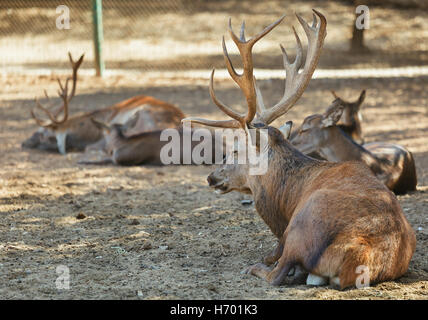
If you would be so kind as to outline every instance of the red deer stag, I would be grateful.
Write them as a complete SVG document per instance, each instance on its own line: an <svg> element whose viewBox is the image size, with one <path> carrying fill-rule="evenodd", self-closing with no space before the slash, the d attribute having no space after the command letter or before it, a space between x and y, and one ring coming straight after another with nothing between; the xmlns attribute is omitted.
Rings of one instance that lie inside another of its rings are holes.
<svg viewBox="0 0 428 320"><path fill-rule="evenodd" d="M323 115L319 114L312 115L306 118L301 126L299 131L291 141L294 146L302 152L306 154L317 152L324 158L329 161L336 162L355 160L364 162L381 181L391 190L397 194L404 194L410 191L415 191L417 183L415 164L412 153L403 147L398 145L384 142L377 142L360 145L356 143L346 134L336 124L343 115L344 106L341 99L336 99Z"/></svg>
<svg viewBox="0 0 428 320"><path fill-rule="evenodd" d="M34 110L30 111L32 116L40 127L31 137L22 143L22 147L54 151L58 150L63 154L72 149L83 151L88 145L92 149L103 148L104 144L102 130L92 122L91 118L111 124L126 124L126 135L134 135L139 133L167 128L177 127L184 115L180 109L172 105L149 96L136 96L108 107L76 115L69 117L69 104L76 92L77 72L83 60L83 54L76 63L69 53L69 57L72 67L72 77L67 79L64 86L58 78L60 89L60 96L64 102L56 110L51 112L47 107L42 106L40 102L36 99L36 107L45 113L51 121L43 121L36 116ZM72 89L69 97L67 88L69 80L72 80ZM63 112L62 119L58 118L61 112Z"/></svg>
<svg viewBox="0 0 428 320"><path fill-rule="evenodd" d="M415 234L404 215L397 199L370 171L365 165L357 161L334 163L313 159L301 153L287 141L290 124L285 126L285 133L269 125L273 121L290 110L303 93L309 82L316 67L326 33L326 18L314 9L314 21L310 27L299 15L296 15L308 38L306 60L302 65L302 46L296 32L297 56L292 64L282 46L286 78L284 95L276 105L270 108L265 107L253 75L252 46L282 21L283 17L249 40L245 40L243 24L239 38L234 34L229 21L229 32L240 53L243 63L243 74L238 74L233 68L223 39L223 48L226 66L232 79L239 85L246 99L248 110L244 115L237 113L216 98L213 88L213 71L211 75L210 90L212 100L222 111L233 119L218 121L195 118L187 118L182 121L192 121L214 127L239 128L249 131L255 130L259 137L264 136L267 141L268 169L264 175L254 175L250 174L251 164L238 163L235 154L229 153L227 163L208 175L208 184L221 193L227 193L233 190L253 195L257 212L279 240L278 247L264 261L248 268L247 273L262 277L274 285L279 285L296 276L299 269L309 273L306 284L323 284L329 282L343 288L355 285L360 266L365 266L371 283L395 279L403 275L407 269L415 248ZM251 136L247 133L247 146L253 145ZM297 71L303 65L302 73ZM252 147L259 148L257 143Z"/></svg>

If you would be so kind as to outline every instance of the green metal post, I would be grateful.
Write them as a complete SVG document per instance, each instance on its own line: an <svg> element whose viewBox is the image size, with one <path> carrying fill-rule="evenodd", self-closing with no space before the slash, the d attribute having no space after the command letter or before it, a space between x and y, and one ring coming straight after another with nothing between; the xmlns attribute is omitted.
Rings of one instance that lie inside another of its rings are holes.
<svg viewBox="0 0 428 320"><path fill-rule="evenodd" d="M92 0L93 8L93 19L94 39L95 65L96 71L96 75L102 77L105 69L102 51L103 43L103 34L102 11L102 0Z"/></svg>

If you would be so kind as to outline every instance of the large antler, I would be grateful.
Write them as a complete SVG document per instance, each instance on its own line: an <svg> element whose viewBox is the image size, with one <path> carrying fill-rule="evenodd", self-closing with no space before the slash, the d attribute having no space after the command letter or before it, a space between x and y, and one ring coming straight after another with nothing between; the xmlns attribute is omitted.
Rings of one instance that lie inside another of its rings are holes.
<svg viewBox="0 0 428 320"><path fill-rule="evenodd" d="M291 64L285 49L280 45L282 51L284 67L286 72L286 80L284 94L281 100L271 108L265 109L262 96L254 78L257 96L259 112L258 120L267 125L290 110L301 96L309 83L317 65L323 44L324 39L326 35L326 18L320 13L313 9L313 22L311 27L304 21L302 17L296 14L297 17L305 32L308 39L308 46L306 58L302 72L298 72L302 64L303 51L301 42L293 26L293 30L297 44L297 52L295 60ZM316 16L321 20L318 22Z"/></svg>
<svg viewBox="0 0 428 320"><path fill-rule="evenodd" d="M84 54L75 62L72 57L70 52L68 53L70 62L72 67L72 77L68 77L65 82L64 87L59 78L57 79L60 89L57 94L63 99L63 104L52 114L48 109L41 104L37 98L35 100L37 108L41 110L49 117L50 121L45 122L39 119L35 115L34 110L31 110L31 114L33 118L34 118L38 125L45 127L51 126L52 124L56 124L56 125L64 123L68 118L68 109L69 103L75 95L77 80L77 72L79 68L83 61ZM68 96L68 84L71 79L72 81L72 88L70 96ZM59 120L58 115L63 111L64 113L63 118ZM44 95L49 99L46 90Z"/></svg>
<svg viewBox="0 0 428 320"><path fill-rule="evenodd" d="M314 11L312 27L308 25L300 15L296 15L305 32L308 39L308 49L302 73L298 72L302 64L303 56L303 51L301 42L294 28L293 29L297 43L297 52L295 61L290 63L289 58L284 48L280 46L282 51L284 67L286 72L286 83L283 97L276 105L269 109L265 108L261 92L258 87L253 72L252 54L251 50L254 44L280 23L284 18L284 16L277 21L267 27L260 33L252 39L245 41L244 30L246 25L243 23L241 28L240 39L233 33L229 19L229 31L233 40L237 46L242 58L244 71L242 75L237 74L228 55L223 36L223 53L228 72L232 78L239 86L247 99L248 111L246 115L238 114L216 98L213 88L213 83L214 69L211 75L210 86L210 94L213 101L220 109L234 120L219 121L196 118L186 118L181 121L191 121L210 126L235 128L244 127L253 120L258 109L258 116L257 120L267 125L290 110L303 93L309 82L317 65L325 36L326 36L326 19L322 14L315 10ZM321 20L318 22L316 16Z"/></svg>
<svg viewBox="0 0 428 320"><path fill-rule="evenodd" d="M246 42L245 35L245 22L242 23L239 39L232 30L231 19L229 19L229 32L232 39L238 48L243 64L243 74L238 74L234 69L226 48L224 36L222 40L223 52L224 58L228 72L232 78L238 85L243 92L247 102L248 110L246 114L239 114L216 98L214 91L214 70L212 71L210 81L210 94L213 101L222 111L235 120L225 120L219 121L196 118L186 118L181 121L189 121L215 127L238 128L245 128L247 124L251 123L256 113L256 105L257 103L256 90L253 73L252 49L255 43L267 34L274 28L284 20L284 15L280 19L268 26L261 32Z"/></svg>

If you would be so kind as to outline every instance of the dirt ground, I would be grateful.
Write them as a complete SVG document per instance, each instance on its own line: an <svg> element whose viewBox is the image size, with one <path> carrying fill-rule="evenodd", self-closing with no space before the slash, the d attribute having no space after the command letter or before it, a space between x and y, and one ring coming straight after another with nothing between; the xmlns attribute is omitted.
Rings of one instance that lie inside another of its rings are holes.
<svg viewBox="0 0 428 320"><path fill-rule="evenodd" d="M241 200L250 198L236 193L219 196L208 187L206 178L215 166L122 167L77 165L80 154L72 153L65 155L21 149L20 144L37 129L29 113L36 96L41 96L45 87L52 96L57 88L55 76L36 76L1 74L0 79L0 298L11 299L428 299L428 77L402 78L314 79L295 107L280 121L293 120L296 126L308 115L323 110L333 101L329 91L334 90L346 98L355 99L365 87L368 94L363 109L363 129L367 142L386 141L403 145L413 152L417 166L418 192L398 197L404 212L416 232L417 246L408 271L402 278L363 289L336 290L330 287L313 288L306 285L273 287L257 277L240 274L247 266L261 261L277 242L252 205L242 206ZM357 56L346 53L350 24L341 22L341 18L351 19L352 15L345 5L333 5L326 1L319 4L329 20L328 35L320 64L321 68L382 67L424 65L427 61L427 14L415 10L373 9L373 26L367 36L373 54ZM78 95L74 98L71 112L86 111L110 105L138 94L150 95L177 105L188 115L221 119L225 118L210 100L207 79L150 78L139 75L113 76L100 79L81 75L78 85ZM196 50L196 57L223 69L219 38L225 33L227 17L231 11L237 28L240 19L251 15L250 34L258 27L274 20L280 13L296 10L303 13L315 6L313 1L292 1L292 8L287 8L284 1L270 1L270 6L230 4L220 1L217 7L213 4L206 10L212 10L209 16L202 12L191 16L190 24L181 16L180 25L191 28L177 40L176 33L168 33L167 41L155 43L167 50L172 43L176 51L185 46L187 34L193 41L192 48L209 48L201 54ZM287 22L281 32L273 34L256 52L255 65L260 68L277 67L280 61L277 43L281 41L294 49L294 43L289 28L292 22ZM243 98L234 84L224 80L216 82L216 91L219 97L237 110L242 110ZM259 80L267 105L277 102L283 90L283 79ZM57 289L56 282L63 273L56 271L59 266L68 267L70 277L70 289ZM2 39L17 46L8 50L9 55L29 55L33 36L25 50L19 47L20 40ZM45 48L54 57L53 64L64 61L66 46ZM30 61L27 67L50 67L44 62ZM167 68L169 63L162 55L156 63ZM106 54L112 66L122 67L121 63ZM167 24L178 17L167 16L163 21ZM76 54L80 53L80 42L76 40ZM197 21L205 25L195 30ZM158 33L162 28L155 28L149 32Z"/></svg>
<svg viewBox="0 0 428 320"><path fill-rule="evenodd" d="M249 198L234 192L220 197L207 187L206 178L213 166L125 167L76 165L78 153L62 155L21 149L20 143L37 128L27 112L33 104L32 97L44 87L55 88L54 79L15 76L1 81L2 93L0 107L0 280L0 297L8 299L24 298L35 299L107 299L160 299L181 298L185 299L216 298L223 299L424 299L428 297L428 263L427 259L428 233L428 143L427 77L393 79L313 80L298 104L286 117L298 124L305 116L323 109L332 101L328 90L335 89L346 97L356 97L361 89L369 88L363 114L367 141L392 141L409 148L415 156L418 176L418 192L398 198L417 235L417 247L407 274L397 281L383 283L369 288L338 291L328 287L314 288L306 286L272 287L260 279L239 273L247 266L257 262L275 245L275 240L252 206L243 206L239 200ZM151 79L132 81L121 78L96 79L90 77L80 79L79 95L74 98L73 111L98 108L140 93L152 95L177 104L188 114L219 118L224 116L211 104L205 81L180 80L168 85L149 85ZM218 95L235 107L242 101L235 87L228 80L217 83ZM260 81L269 105L281 97L282 80ZM70 273L70 290L58 290L55 285L58 275L56 268L61 265L68 266ZM86 218L76 219L82 213Z"/></svg>

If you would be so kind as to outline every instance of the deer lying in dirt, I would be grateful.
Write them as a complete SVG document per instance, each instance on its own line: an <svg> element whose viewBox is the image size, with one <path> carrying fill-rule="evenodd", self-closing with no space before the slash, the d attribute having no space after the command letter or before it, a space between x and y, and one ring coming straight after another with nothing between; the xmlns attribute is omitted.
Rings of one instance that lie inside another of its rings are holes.
<svg viewBox="0 0 428 320"><path fill-rule="evenodd" d="M294 146L307 155L315 151L328 161L339 162L354 160L363 161L381 181L391 190L397 194L404 194L410 191L415 191L417 183L415 164L414 159L411 152L401 146L384 142L378 142L361 145L356 143L336 125L339 120L343 115L344 106L341 99L337 98L323 115L317 114L307 117L304 121L299 131L291 141Z"/></svg>
<svg viewBox="0 0 428 320"><path fill-rule="evenodd" d="M286 123L282 131L268 125L291 109L303 93L309 82L316 67L326 33L326 18L314 9L314 20L311 27L297 14L298 19L308 38L306 60L302 65L302 46L296 32L297 52L296 60L292 64L282 46L286 78L284 95L276 105L270 108L265 108L262 97L253 75L252 46L282 21L283 17L249 40L245 40L243 24L239 38L234 34L229 21L230 36L238 48L243 62L243 74L238 74L233 68L223 39L223 48L226 65L230 75L242 90L246 99L248 110L246 114L242 115L234 111L216 98L213 88L213 71L211 75L210 92L213 102L233 120L216 121L197 118L182 119L216 127L243 129L247 133L246 146L266 153L268 158L268 171L263 175L250 175L251 164L238 164L235 153L227 154L227 161L232 160L232 164L225 164L210 174L208 178L209 185L221 193L227 193L234 190L253 195L256 210L279 240L278 247L264 261L249 268L248 273L264 278L272 284L277 285L297 277L298 270L309 273L307 284L324 284L330 282L343 288L355 286L360 266L365 266L369 272L370 283L395 279L403 275L407 269L415 248L415 234L405 217L395 196L371 172L363 163L355 161L336 163L316 160L304 155L287 141L291 125ZM250 129L255 130L258 136L269 141L266 150L260 150L259 143L253 144ZM297 72L303 64L302 72Z"/></svg>
<svg viewBox="0 0 428 320"><path fill-rule="evenodd" d="M22 143L22 147L42 150L57 151L63 154L72 149L83 151L87 147L92 150L101 149L105 146L102 130L90 119L95 119L112 125L117 124L125 125L125 135L133 135L144 132L176 127L184 116L181 110L175 106L148 96L136 96L108 107L76 115L69 117L69 104L76 92L77 72L83 60L83 54L76 63L69 54L70 61L72 66L72 77L67 79L64 86L58 79L60 89L59 94L63 102L56 110L51 112L48 108L43 106L36 99L36 107L48 116L49 121L43 121L36 117L34 110L30 111L32 116L40 127L31 137ZM68 83L72 79L72 90L68 97ZM58 118L63 111L62 119Z"/></svg>
<svg viewBox="0 0 428 320"><path fill-rule="evenodd" d="M95 159L88 159L85 157L78 161L79 164L88 164L95 165L112 163L116 165L162 165L166 164L162 159L162 150L168 143L170 147L180 151L175 156L177 161L171 164L211 164L222 161L223 157L216 159L216 151L224 147L223 141L218 141L213 133L208 134L212 139L202 139L198 141L191 141L188 151L183 147L184 135L184 130L182 126L175 128L178 139L172 140L162 138L162 132L165 130L155 130L150 132L146 132L130 136L125 136L123 132L124 126L117 124L111 126L99 121L93 120L94 124L101 130L103 130L105 145L105 151L104 155ZM188 162L183 160L187 152L192 154L196 147L200 150L205 162L196 162L191 157ZM188 136L190 137L194 135L194 129L189 127ZM205 157L204 152L209 152Z"/></svg>
<svg viewBox="0 0 428 320"><path fill-rule="evenodd" d="M344 100L337 95L333 90L332 92L333 96L338 99L343 107L343 113L341 118L337 125L337 126L353 140L359 144L365 143L364 142L361 126L362 116L360 111L362 103L364 102L366 92L364 89L360 94L359 98L355 101L351 102ZM307 153L307 155L320 160L326 160L316 151L312 151L314 152ZM301 129L300 127L292 131L290 138L291 142L296 136Z"/></svg>

